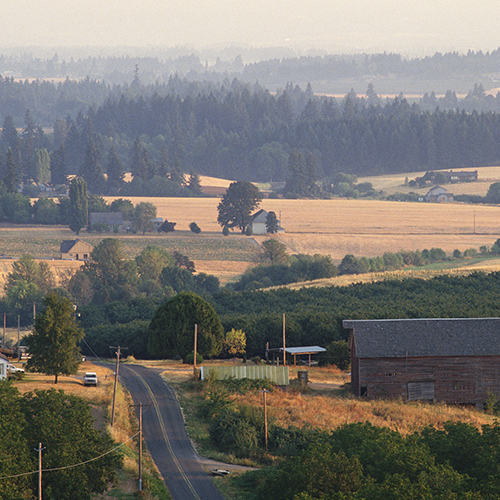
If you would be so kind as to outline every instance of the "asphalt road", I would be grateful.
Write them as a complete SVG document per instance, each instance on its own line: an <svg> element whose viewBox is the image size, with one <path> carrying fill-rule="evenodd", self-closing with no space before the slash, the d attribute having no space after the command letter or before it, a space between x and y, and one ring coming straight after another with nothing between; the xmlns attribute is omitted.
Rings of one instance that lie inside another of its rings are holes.
<svg viewBox="0 0 500 500"><path fill-rule="evenodd" d="M146 446L161 474L174 500L225 500L214 484L210 475L206 472L195 451L186 433L183 416L174 393L160 376L159 371L135 365L120 365L120 379L129 391L136 405L142 404L152 406L143 408L143 434Z"/></svg>

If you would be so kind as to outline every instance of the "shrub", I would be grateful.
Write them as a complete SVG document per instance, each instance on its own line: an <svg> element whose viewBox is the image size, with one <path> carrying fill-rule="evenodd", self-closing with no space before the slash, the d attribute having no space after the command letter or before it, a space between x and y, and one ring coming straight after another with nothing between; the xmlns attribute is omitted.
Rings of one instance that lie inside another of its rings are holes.
<svg viewBox="0 0 500 500"><path fill-rule="evenodd" d="M201 230L199 226L194 222L191 222L189 226L190 230L194 233L197 234L201 233Z"/></svg>
<svg viewBox="0 0 500 500"><path fill-rule="evenodd" d="M183 363L186 364L194 365L194 350L186 355L184 360ZM196 358L196 362L197 366L202 364L204 360L203 356L198 352L197 351Z"/></svg>

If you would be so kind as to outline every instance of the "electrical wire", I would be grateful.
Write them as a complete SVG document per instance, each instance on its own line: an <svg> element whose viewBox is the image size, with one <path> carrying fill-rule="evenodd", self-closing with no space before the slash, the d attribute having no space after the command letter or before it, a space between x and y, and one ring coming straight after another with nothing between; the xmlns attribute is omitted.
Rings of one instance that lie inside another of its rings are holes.
<svg viewBox="0 0 500 500"><path fill-rule="evenodd" d="M59 468L42 469L41 472L45 472L62 470L77 467L91 462L99 459L115 451L126 444L126 443L130 441L140 434L140 431L139 431L124 442L120 444L114 448L105 453L101 455L79 463L66 466L58 467ZM39 473L40 469L35 471L29 472L10 476L0 477L0 480L6 479L10 479Z"/></svg>

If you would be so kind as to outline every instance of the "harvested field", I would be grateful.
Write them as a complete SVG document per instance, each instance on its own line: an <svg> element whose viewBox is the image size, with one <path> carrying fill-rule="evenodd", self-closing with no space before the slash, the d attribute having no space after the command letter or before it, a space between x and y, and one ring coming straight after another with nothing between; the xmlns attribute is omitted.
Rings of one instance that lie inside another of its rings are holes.
<svg viewBox="0 0 500 500"><path fill-rule="evenodd" d="M500 207L481 205L394 202L360 199L342 199L325 200L263 199L260 208L275 212L286 230L285 234L273 236L287 246L289 253L322 254L329 255L338 263L346 254L373 257L388 251L411 250L438 247L450 254L456 249L463 251L470 248L490 247L500 236ZM194 260L198 271L217 275L225 283L235 278L258 260L260 244L269 236L259 235L248 237L235 232L224 238L217 222L217 208L220 198L158 198L130 197L134 205L144 201L154 202L159 216L177 223L175 232L161 235L154 233L130 235L102 234L81 232L80 238L96 246L104 237L120 237L128 255L133 258L148 244L158 245L170 251L177 251ZM2 255L16 258L23 253L29 253L36 258L55 259L46 261L63 277L67 269L73 270L80 264L69 261L58 261L59 245L63 239L72 239L76 236L67 228L60 226L49 227L29 226L9 227L0 227L0 287L10 269L10 262L1 259ZM378 188L404 182L404 175L362 179L360 181L370 180ZM500 167L480 169L480 177L488 175L490 180L500 177ZM196 222L203 231L197 235L188 230L190 222ZM469 190L478 183L466 183ZM219 181L214 179L212 183L216 188ZM453 184L453 190L461 185Z"/></svg>

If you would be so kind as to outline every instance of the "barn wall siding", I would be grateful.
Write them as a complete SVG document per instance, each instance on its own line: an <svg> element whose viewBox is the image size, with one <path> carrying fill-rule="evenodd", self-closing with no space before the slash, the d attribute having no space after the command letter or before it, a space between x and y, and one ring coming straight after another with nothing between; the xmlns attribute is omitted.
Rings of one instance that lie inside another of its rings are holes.
<svg viewBox="0 0 500 500"><path fill-rule="evenodd" d="M458 404L473 404L481 406L492 392L500 397L500 356L465 357L458 357L372 358L373 359L359 358L353 367L357 373L354 377L356 383L353 389L357 395L365 395L370 398L387 397L408 400L408 383L423 382L433 382L435 401Z"/></svg>

